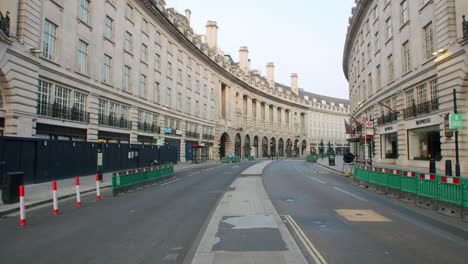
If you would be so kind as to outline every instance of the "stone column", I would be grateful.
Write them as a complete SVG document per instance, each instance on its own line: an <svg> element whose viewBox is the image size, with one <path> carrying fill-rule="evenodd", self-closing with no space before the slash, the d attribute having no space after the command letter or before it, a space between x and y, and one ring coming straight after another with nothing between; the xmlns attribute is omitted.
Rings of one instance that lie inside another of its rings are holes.
<svg viewBox="0 0 468 264"><path fill-rule="evenodd" d="M91 94L87 97L87 110L89 113L89 118L87 132L87 141L97 142L98 138L98 130L99 126L98 121L98 105L99 99L95 95Z"/></svg>
<svg viewBox="0 0 468 264"><path fill-rule="evenodd" d="M131 106L129 110L129 121L131 121L130 138L130 143L134 143L138 142L137 138L138 128L138 111L136 107L132 106Z"/></svg>

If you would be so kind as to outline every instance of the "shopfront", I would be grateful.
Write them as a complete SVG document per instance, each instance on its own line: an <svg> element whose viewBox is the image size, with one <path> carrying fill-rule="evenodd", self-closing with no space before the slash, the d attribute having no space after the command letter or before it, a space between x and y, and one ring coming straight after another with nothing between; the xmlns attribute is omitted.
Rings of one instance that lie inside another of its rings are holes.
<svg viewBox="0 0 468 264"><path fill-rule="evenodd" d="M399 154L398 153L398 124L391 124L393 125L382 126L379 131L380 137L380 155L382 159L397 159Z"/></svg>
<svg viewBox="0 0 468 264"><path fill-rule="evenodd" d="M440 125L442 121L441 117L437 115L426 117L413 120L407 122L408 148L408 154L409 152L408 160L429 160L433 158L438 161L442 158L441 154Z"/></svg>
<svg viewBox="0 0 468 264"><path fill-rule="evenodd" d="M167 136L164 140L165 145L172 146L176 149L177 155L177 161L180 161L180 139L167 138Z"/></svg>
<svg viewBox="0 0 468 264"><path fill-rule="evenodd" d="M198 145L198 141L185 140L185 157L186 161L192 161L193 159L194 153L193 147L194 145Z"/></svg>

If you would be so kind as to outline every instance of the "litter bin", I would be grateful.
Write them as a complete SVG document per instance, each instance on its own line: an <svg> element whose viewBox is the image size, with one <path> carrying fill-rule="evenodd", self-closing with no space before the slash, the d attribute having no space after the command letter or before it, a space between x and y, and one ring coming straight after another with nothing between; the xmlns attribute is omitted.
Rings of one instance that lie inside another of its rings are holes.
<svg viewBox="0 0 468 264"><path fill-rule="evenodd" d="M329 155L329 166L335 166L335 156L333 155Z"/></svg>
<svg viewBox="0 0 468 264"><path fill-rule="evenodd" d="M4 204L8 204L15 203L19 202L19 186L24 184L24 173L22 172L8 172L3 175L2 194L2 200Z"/></svg>

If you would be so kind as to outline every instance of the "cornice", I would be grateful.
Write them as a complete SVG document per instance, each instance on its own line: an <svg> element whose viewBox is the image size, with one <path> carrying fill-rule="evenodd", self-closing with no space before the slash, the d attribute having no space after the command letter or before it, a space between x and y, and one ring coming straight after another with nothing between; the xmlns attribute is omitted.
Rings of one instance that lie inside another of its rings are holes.
<svg viewBox="0 0 468 264"><path fill-rule="evenodd" d="M343 60L342 65L345 77L349 81L348 72L348 66L350 51L351 53L351 48L356 36L356 33L369 7L373 0L359 0L356 7L354 9L353 15L349 24L343 53Z"/></svg>

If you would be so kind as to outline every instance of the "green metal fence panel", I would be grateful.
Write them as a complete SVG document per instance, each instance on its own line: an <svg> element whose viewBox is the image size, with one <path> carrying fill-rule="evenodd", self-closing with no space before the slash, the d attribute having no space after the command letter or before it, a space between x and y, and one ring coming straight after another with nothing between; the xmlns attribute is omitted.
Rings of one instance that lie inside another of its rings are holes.
<svg viewBox="0 0 468 264"><path fill-rule="evenodd" d="M463 195L463 206L466 208L468 208L468 178L464 178L462 179Z"/></svg>
<svg viewBox="0 0 468 264"><path fill-rule="evenodd" d="M389 173L387 168L379 168L377 173L378 177L377 182L379 185L387 187L388 185L388 173Z"/></svg>
<svg viewBox="0 0 468 264"><path fill-rule="evenodd" d="M439 195L439 184L440 176L433 174L419 173L418 180L418 185L417 194L420 196L426 197L434 199L437 199Z"/></svg>
<svg viewBox="0 0 468 264"><path fill-rule="evenodd" d="M362 176L363 172L362 172L363 170L360 165L356 165L354 166L354 170L353 174L357 179L362 180Z"/></svg>
<svg viewBox="0 0 468 264"><path fill-rule="evenodd" d="M371 183L378 184L379 182L378 168L374 167L369 167L370 170L368 170L369 176L369 182Z"/></svg>
<svg viewBox="0 0 468 264"><path fill-rule="evenodd" d="M367 166L363 166L362 177L362 181L364 181L369 182L370 174L370 170L371 168Z"/></svg>
<svg viewBox="0 0 468 264"><path fill-rule="evenodd" d="M401 170L394 169L390 169L388 175L388 187L393 188L391 189L401 190L402 180Z"/></svg>
<svg viewBox="0 0 468 264"><path fill-rule="evenodd" d="M415 194L417 193L417 189L418 185L417 180L417 176L419 176L419 173L410 171L404 171L401 180L401 190L407 192Z"/></svg>
<svg viewBox="0 0 468 264"><path fill-rule="evenodd" d="M439 176L440 181L439 188L439 200L451 203L458 205L464 205L464 196L467 195L465 188L467 188L466 184L467 182L463 182L462 179L458 177L443 176ZM464 181L468 179L463 179ZM466 199L465 202L466 204Z"/></svg>

